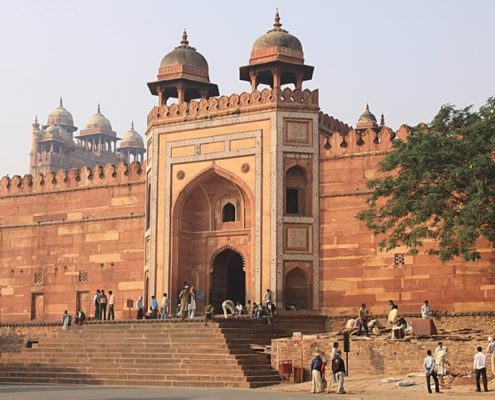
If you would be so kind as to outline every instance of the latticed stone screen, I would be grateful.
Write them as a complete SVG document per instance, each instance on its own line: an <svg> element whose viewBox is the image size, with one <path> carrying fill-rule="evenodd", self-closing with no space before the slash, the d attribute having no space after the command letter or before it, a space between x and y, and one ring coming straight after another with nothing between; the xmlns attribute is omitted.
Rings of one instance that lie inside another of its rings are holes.
<svg viewBox="0 0 495 400"><path fill-rule="evenodd" d="M88 282L88 271L79 271L79 282Z"/></svg>
<svg viewBox="0 0 495 400"><path fill-rule="evenodd" d="M404 254L396 253L394 256L394 265L398 267L400 267L404 265L405 263L405 259Z"/></svg>
<svg viewBox="0 0 495 400"><path fill-rule="evenodd" d="M39 285L43 284L43 273L41 272L35 272L34 277L34 283L35 285Z"/></svg>

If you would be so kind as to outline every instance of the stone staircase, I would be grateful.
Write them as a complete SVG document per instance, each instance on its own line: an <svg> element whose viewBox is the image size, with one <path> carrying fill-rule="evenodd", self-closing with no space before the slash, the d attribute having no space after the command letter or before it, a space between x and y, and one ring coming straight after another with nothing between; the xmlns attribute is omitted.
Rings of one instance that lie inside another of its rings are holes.
<svg viewBox="0 0 495 400"><path fill-rule="evenodd" d="M282 336L273 326L252 320L233 319L210 322L205 326L204 321L183 322L173 321L139 321L93 322L80 326L73 326L71 330L58 332L55 336L41 339L33 348L23 348L20 352L0 354L0 383L94 384L113 385L216 387L237 387L250 388L280 383L279 375L270 367L270 356L255 350L271 343L271 339Z"/></svg>

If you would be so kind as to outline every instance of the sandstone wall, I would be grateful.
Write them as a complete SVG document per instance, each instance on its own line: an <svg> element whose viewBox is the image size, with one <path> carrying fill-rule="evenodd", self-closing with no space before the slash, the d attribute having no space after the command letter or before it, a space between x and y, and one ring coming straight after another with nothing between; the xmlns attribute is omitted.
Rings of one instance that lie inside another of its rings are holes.
<svg viewBox="0 0 495 400"><path fill-rule="evenodd" d="M111 166L77 169L44 175L7 178L1 178L0 184L0 321L26 321L32 319L50 321L59 321L65 308L74 315L79 304L91 316L94 312L91 299L96 289L112 290L116 296L116 318L123 318L127 298L135 298L142 294L144 253L144 170L138 162L130 165Z"/></svg>
<svg viewBox="0 0 495 400"><path fill-rule="evenodd" d="M349 355L349 369L351 374L364 374L371 375L384 374L393 376L422 371L422 363L428 349L433 351L437 345L438 339L414 339L410 341L388 340L388 334L386 340L384 336L370 340L358 339L352 339ZM444 329L480 328L485 332L480 334L466 335L464 340L457 340L441 339L448 348L448 358L452 365L451 369L457 371L472 370L472 364L477 345L486 350L487 336L493 333L493 326L494 312L475 315L443 315L440 321L436 321L437 328ZM330 354L334 342L339 342L339 348L343 351L342 336L338 337L330 334L322 334L318 335L304 335L302 340L290 338L272 340L272 367L278 369L279 362L290 359L295 367L304 366L306 375L309 376L309 368L311 360L315 352ZM338 318L334 318L329 320L333 328L342 329L342 324L337 327ZM479 326L471 326L475 322Z"/></svg>
<svg viewBox="0 0 495 400"><path fill-rule="evenodd" d="M345 138L338 134L333 134L329 141L330 147L324 150L322 140L320 159L320 260L323 313L328 315L356 313L361 303L366 303L373 313L383 313L388 307L388 300L393 300L400 304L400 311L418 312L424 300L428 299L435 310L463 312L478 311L493 311L495 298L495 256L492 246L484 241L479 243L482 255L481 259L475 262L466 262L458 259L443 265L437 258L420 253L415 256L408 255L406 248L398 248L393 252L387 253L377 252L379 239L368 230L363 223L354 216L365 207L369 192L366 185L367 179L376 177L379 164L391 147L393 134L387 127L377 133L370 130L358 134L352 130ZM407 133L404 127L396 133L400 137L405 137Z"/></svg>

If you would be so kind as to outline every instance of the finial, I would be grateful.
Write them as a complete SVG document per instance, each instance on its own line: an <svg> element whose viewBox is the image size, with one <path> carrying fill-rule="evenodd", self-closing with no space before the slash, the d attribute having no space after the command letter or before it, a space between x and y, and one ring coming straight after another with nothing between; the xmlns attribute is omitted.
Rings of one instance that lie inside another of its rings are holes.
<svg viewBox="0 0 495 400"><path fill-rule="evenodd" d="M97 113L100 114L101 112L101 108L99 103L98 102L97 109Z"/></svg>
<svg viewBox="0 0 495 400"><path fill-rule="evenodd" d="M36 124L38 124L38 118L36 114L34 122Z"/></svg>
<svg viewBox="0 0 495 400"><path fill-rule="evenodd" d="M184 29L182 36L182 39L180 43L183 46L188 46L189 44L187 32L185 28Z"/></svg>
<svg viewBox="0 0 495 400"><path fill-rule="evenodd" d="M368 103L367 102L365 110L368 112L370 112Z"/></svg>
<svg viewBox="0 0 495 400"><path fill-rule="evenodd" d="M131 131L135 130L134 129L134 123L135 122L131 121Z"/></svg>
<svg viewBox="0 0 495 400"><path fill-rule="evenodd" d="M281 25L280 20L280 16L277 7L274 21L274 25L273 23L274 30L281 30L282 23Z"/></svg>
<svg viewBox="0 0 495 400"><path fill-rule="evenodd" d="M63 100L61 96L60 98L59 107L63 107Z"/></svg>
<svg viewBox="0 0 495 400"><path fill-rule="evenodd" d="M381 127L385 126L385 122L384 115L382 112L380 122L380 126L383 126Z"/></svg>

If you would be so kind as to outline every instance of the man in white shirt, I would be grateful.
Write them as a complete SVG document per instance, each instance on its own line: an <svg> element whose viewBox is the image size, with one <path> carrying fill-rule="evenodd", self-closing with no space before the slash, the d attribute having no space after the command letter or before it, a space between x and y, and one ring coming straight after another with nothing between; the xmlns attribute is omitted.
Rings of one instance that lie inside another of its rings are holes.
<svg viewBox="0 0 495 400"><path fill-rule="evenodd" d="M432 393L431 386L431 382L430 378L433 378L435 387L435 391L436 393L440 393L439 386L439 382L437 374L435 368L435 361L431 354L432 354L431 350L427 350L427 355L424 360L423 367L425 371L426 377L426 381L428 393Z"/></svg>
<svg viewBox="0 0 495 400"><path fill-rule="evenodd" d="M430 319L431 315L431 308L429 307L428 300L425 300L424 303L421 308L421 315L422 319Z"/></svg>
<svg viewBox="0 0 495 400"><path fill-rule="evenodd" d="M109 304L108 315L107 319L110 320L110 319L113 320L115 319L114 309L115 303L115 297L112 291L109 291Z"/></svg>
<svg viewBox="0 0 495 400"><path fill-rule="evenodd" d="M477 350L478 351L474 357L473 368L475 371L476 380L477 392L481 392L480 381L480 376L483 381L484 392L488 392L487 378L486 369L486 355L482 351L482 347L478 345Z"/></svg>
<svg viewBox="0 0 495 400"><path fill-rule="evenodd" d="M162 305L161 303L162 311L160 316L161 317L159 318L163 320L168 318L168 316L169 300L167 294L168 293L164 293L162 299Z"/></svg>

